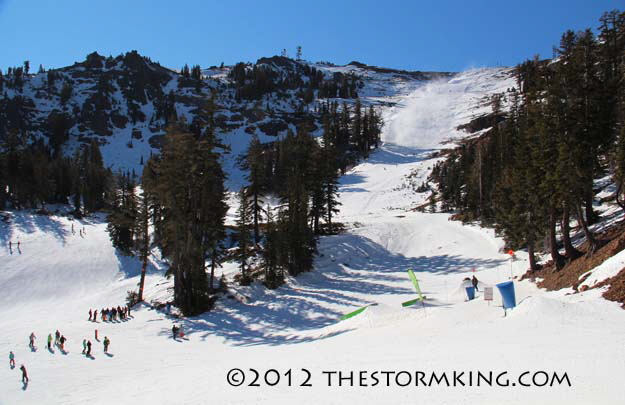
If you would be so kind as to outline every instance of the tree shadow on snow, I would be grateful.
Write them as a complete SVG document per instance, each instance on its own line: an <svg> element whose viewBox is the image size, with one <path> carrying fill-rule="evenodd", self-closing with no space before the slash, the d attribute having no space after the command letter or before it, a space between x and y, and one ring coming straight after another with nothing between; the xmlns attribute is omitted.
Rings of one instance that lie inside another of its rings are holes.
<svg viewBox="0 0 625 405"><path fill-rule="evenodd" d="M8 212L0 212L0 242L1 246L6 247L7 250L9 250L8 243L12 240L13 234L13 229L12 225L14 216Z"/></svg>
<svg viewBox="0 0 625 405"><path fill-rule="evenodd" d="M394 280L407 281L406 271L411 268L416 272L424 272L440 274L449 274L466 272L476 267L487 268L495 268L507 263L502 259L487 259L468 257L457 255L444 255L409 257L390 252L378 243L362 236L350 234L342 234L321 239L319 251L324 252L324 257L318 259L324 269L321 274L331 274L339 272L338 267L346 267L352 269L366 279Z"/></svg>
<svg viewBox="0 0 625 405"><path fill-rule="evenodd" d="M118 267L119 271L123 273L127 278L139 276L141 273L142 265L142 261L138 257L125 255L121 253L117 248L115 252L118 262ZM163 269L156 265L154 260L150 258L148 261L146 272L148 274L152 274L157 273L161 274L164 272Z"/></svg>
<svg viewBox="0 0 625 405"><path fill-rule="evenodd" d="M340 186L341 186L357 184L364 182L365 178L364 176L359 174L356 172L350 172L352 173L347 173L339 178ZM343 190L342 186L340 190Z"/></svg>
<svg viewBox="0 0 625 405"><path fill-rule="evenodd" d="M181 325L186 335L199 335L201 339L218 336L237 346L296 344L329 338L352 330L323 330L337 323L342 315L361 306L374 303L376 296L397 296L397 309L401 311L401 302L416 294L406 272L410 267L416 271L446 274L469 271L473 267L491 268L505 264L506 260L492 260L451 255L412 258L390 252L380 245L362 236L346 234L321 238L320 250L324 255L316 258L315 268L312 272L299 275L295 281L298 285L285 285L274 291L258 286L252 286L254 301L244 303L234 300L218 303L215 309L199 317L178 319L175 323ZM447 305L429 298L423 306L430 307ZM164 328L159 334L171 337L171 328ZM422 308L420 302L415 308Z"/></svg>
<svg viewBox="0 0 625 405"><path fill-rule="evenodd" d="M55 217L51 216L21 212L14 214L13 221L17 228L26 233L31 233L39 230L52 235L64 245L66 242L66 238L70 233L65 229L65 225Z"/></svg>

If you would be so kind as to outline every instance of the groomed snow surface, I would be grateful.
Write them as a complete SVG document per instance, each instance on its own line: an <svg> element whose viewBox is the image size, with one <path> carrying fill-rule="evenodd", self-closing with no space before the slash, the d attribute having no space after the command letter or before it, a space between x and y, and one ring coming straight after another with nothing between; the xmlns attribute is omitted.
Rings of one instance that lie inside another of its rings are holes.
<svg viewBox="0 0 625 405"><path fill-rule="evenodd" d="M528 265L522 251L513 262L501 250L503 242L490 231L449 221L446 214L417 213L409 210L426 199L408 188L409 177L423 182L433 163L426 148L437 148L449 132L436 125L436 135L426 126L395 125L387 119L386 144L342 178L340 220L350 227L346 234L321 238L314 271L297 277L273 292L260 286L236 287L236 299L221 299L214 310L200 317L181 320L145 305L135 309L129 321L112 323L88 322L88 310L123 304L127 291L136 287L140 269L138 260L121 256L111 247L103 217L75 221L61 215L48 217L12 212L10 223L0 223L0 351L6 362L0 366L0 404L86 404L323 403L542 404L620 404L625 393L622 382L625 369L625 313L617 304L603 300L598 289L567 296L568 291L546 293L529 282L514 282L518 306L505 316L496 287L493 302L484 301L483 288L522 274ZM164 265L155 257L150 265L146 286L146 300L170 298L172 282L162 276ZM502 85L498 70L460 75L456 81L466 81L466 89ZM400 304L417 296L405 271L414 269L427 301L405 309ZM45 338L57 329L68 338L65 354L46 350ZM458 92L449 92L449 98L430 114L447 114L447 107L469 116L469 104L462 113ZM467 301L462 279L474 275L481 281L476 300ZM527 370L521 382L541 384L554 372L569 377L561 384L523 387L516 378ZM247 373L242 387L228 385L227 372L236 367ZM112 340L108 356L94 337L94 330ZM374 304L356 317L339 322L339 316L368 304ZM92 360L81 354L84 337L94 343ZM425 387L418 377L430 384L432 374L446 374L448 381ZM184 339L172 340L171 328L174 323L183 327ZM477 373L493 374L493 386L477 381ZM27 368L31 382L25 387L21 382L20 364ZM36 333L38 351L28 349L29 333ZM17 369L8 368L8 351L15 352ZM259 387L249 386L254 379L250 367L260 371ZM396 106L386 117L404 115ZM220 270L230 275L236 268L231 264ZM465 372L454 384L453 372ZM280 371L280 381L273 387L277 375L269 369ZM418 150L420 136L428 141ZM285 373L291 370L291 386Z"/></svg>

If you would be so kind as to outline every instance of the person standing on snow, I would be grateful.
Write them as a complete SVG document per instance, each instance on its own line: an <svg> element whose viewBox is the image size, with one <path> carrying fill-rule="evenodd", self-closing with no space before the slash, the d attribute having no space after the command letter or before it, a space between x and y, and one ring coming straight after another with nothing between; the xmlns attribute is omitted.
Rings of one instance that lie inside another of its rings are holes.
<svg viewBox="0 0 625 405"><path fill-rule="evenodd" d="M64 350L64 344L67 339L66 340L65 336L61 336L59 341L60 343L60 348L63 352Z"/></svg>
<svg viewBox="0 0 625 405"><path fill-rule="evenodd" d="M34 350L35 346L35 340L36 336L35 335L32 331L29 337L29 348L30 346L31 350Z"/></svg>
<svg viewBox="0 0 625 405"><path fill-rule="evenodd" d="M478 287L478 283L479 283L477 278L473 274L472 280L472 284L476 291L479 291Z"/></svg>
<svg viewBox="0 0 625 405"><path fill-rule="evenodd" d="M172 326L172 331L173 339L176 340L177 338L177 334L179 330L179 328L175 325Z"/></svg>
<svg viewBox="0 0 625 405"><path fill-rule="evenodd" d="M89 319L87 320L92 321L92 318L93 314L91 309L89 309Z"/></svg>
<svg viewBox="0 0 625 405"><path fill-rule="evenodd" d="M110 344L110 341L108 337L106 335L103 341L104 351L104 353L108 353L108 348Z"/></svg>
<svg viewBox="0 0 625 405"><path fill-rule="evenodd" d="M86 352L87 347L87 343L86 339L83 339L83 343L82 341L83 347L82 354L85 354Z"/></svg>
<svg viewBox="0 0 625 405"><path fill-rule="evenodd" d="M15 362L14 357L15 357L13 352L11 351L10 350L9 357L9 364L11 369L15 368Z"/></svg>
<svg viewBox="0 0 625 405"><path fill-rule="evenodd" d="M87 351L86 353L87 357L91 357L91 347L92 345L90 341L87 341Z"/></svg>
<svg viewBox="0 0 625 405"><path fill-rule="evenodd" d="M56 330L55 335L55 345L57 346L59 345L60 333L58 330Z"/></svg>
<svg viewBox="0 0 625 405"><path fill-rule="evenodd" d="M29 380L25 366L22 364L20 368L20 369L22 372L22 382L26 384Z"/></svg>
<svg viewBox="0 0 625 405"><path fill-rule="evenodd" d="M51 350L52 336L50 332L47 339L47 344L48 350Z"/></svg>
<svg viewBox="0 0 625 405"><path fill-rule="evenodd" d="M93 318L93 322L97 322L97 317L98 311L97 308L94 312Z"/></svg>

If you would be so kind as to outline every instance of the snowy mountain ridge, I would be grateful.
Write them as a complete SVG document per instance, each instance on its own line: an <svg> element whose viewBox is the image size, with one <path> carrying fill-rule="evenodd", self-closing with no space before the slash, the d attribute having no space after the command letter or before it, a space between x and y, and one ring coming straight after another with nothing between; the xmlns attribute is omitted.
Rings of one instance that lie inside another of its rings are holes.
<svg viewBox="0 0 625 405"><path fill-rule="evenodd" d="M239 87L254 86L261 88L262 96L243 95L232 77L233 66L202 70L199 78L166 68L133 51L116 57L103 57L95 52L71 66L32 74L21 67L10 69L0 80L0 137L5 138L10 131L27 132L32 139L42 138L48 143L61 143L65 154L71 155L76 149L94 139L100 144L106 165L116 171L133 171L140 176L142 170L141 163L159 150L165 129L170 120L183 117L190 124L201 107L213 96L216 104L215 121L218 134L233 150L233 159L244 150L251 135L256 134L264 142L270 142L306 120L315 132L320 128L319 118L314 112L320 103L332 100L353 104L355 93L340 99L341 82L350 79L363 102L380 106L394 103L395 98L416 88L423 82L450 77L451 73L410 72L372 67L356 62L346 66L338 66L294 60L281 57L261 58L254 64L243 64L246 71L257 70L267 72L266 88L245 78ZM316 89L311 89L311 72L318 75ZM238 187L240 176L235 175L231 186ZM327 86L323 98L318 86ZM327 93L333 91L336 98Z"/></svg>

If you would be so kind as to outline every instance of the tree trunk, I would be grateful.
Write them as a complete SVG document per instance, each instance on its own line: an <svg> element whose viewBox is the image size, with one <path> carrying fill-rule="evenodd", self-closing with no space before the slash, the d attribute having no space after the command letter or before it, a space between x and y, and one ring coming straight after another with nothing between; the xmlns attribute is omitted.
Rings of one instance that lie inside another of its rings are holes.
<svg viewBox="0 0 625 405"><path fill-rule="evenodd" d="M582 209L581 204L576 204L576 210L578 219L583 229L588 245L587 255L592 256L599 247L599 244L590 230L586 221L584 217Z"/></svg>
<svg viewBox="0 0 625 405"><path fill-rule="evenodd" d="M209 281L209 293L213 293L214 289L214 278L216 254L216 249L213 249L211 256L211 269Z"/></svg>
<svg viewBox="0 0 625 405"><path fill-rule="evenodd" d="M555 266L558 271L564 266L565 262L565 258L559 253L557 244L556 235L556 221L555 210L551 207L549 218L549 237L550 253Z"/></svg>
<svg viewBox="0 0 625 405"><path fill-rule="evenodd" d="M565 251L565 255L569 261L573 261L577 258L582 256L582 253L573 246L571 241L570 234L570 207L568 203L565 203L563 209L563 215L561 225L561 229Z"/></svg>
<svg viewBox="0 0 625 405"><path fill-rule="evenodd" d="M592 201L593 203L592 193L592 191L590 194L586 196L585 201L586 221L588 226L595 224L598 220L598 216L597 215L594 211Z"/></svg>
<svg viewBox="0 0 625 405"><path fill-rule="evenodd" d="M139 286L138 302L143 301L143 296L145 279L147 268L147 263L149 252L149 214L147 198L144 191L143 203L144 205L144 218L142 218L142 227L144 242L142 257L143 261Z"/></svg>
<svg viewBox="0 0 625 405"><path fill-rule="evenodd" d="M320 216L318 210L314 215L313 227L313 231L315 235L318 235L319 233L319 218Z"/></svg>
<svg viewBox="0 0 625 405"><path fill-rule="evenodd" d="M616 200L617 204L621 207L621 209L625 211L625 202L622 195L623 191L623 183L619 182L618 183L616 194Z"/></svg>
<svg viewBox="0 0 625 405"><path fill-rule="evenodd" d="M254 191L254 197L253 195L254 203L253 201L254 213L254 239L256 244L258 244L260 240L259 231L259 213L260 209L258 205L258 193Z"/></svg>
<svg viewBox="0 0 625 405"><path fill-rule="evenodd" d="M330 190L328 190L330 189L326 190L327 204L328 223L328 227L330 232L332 231L332 194Z"/></svg>
<svg viewBox="0 0 625 405"><path fill-rule="evenodd" d="M138 302L144 301L143 300L143 296L145 279L147 266L147 253L145 253L143 257L142 269L141 274L140 280L139 291Z"/></svg>
<svg viewBox="0 0 625 405"><path fill-rule="evenodd" d="M478 217L481 218L483 213L483 193L482 172L482 164L481 151L481 147L478 143L478 153L477 153L479 177L479 200Z"/></svg>
<svg viewBox="0 0 625 405"><path fill-rule="evenodd" d="M540 267L538 266L534 253L534 243L532 242L528 242L527 246L528 250L528 254L529 260L530 270L533 271L539 270Z"/></svg>

